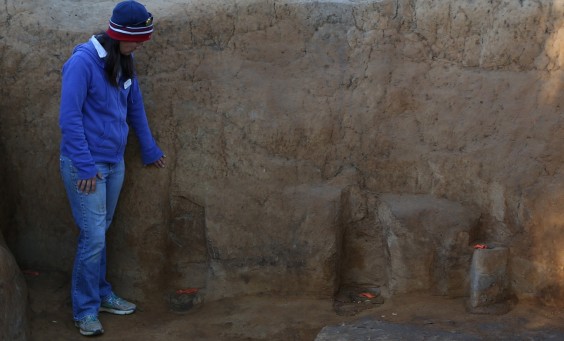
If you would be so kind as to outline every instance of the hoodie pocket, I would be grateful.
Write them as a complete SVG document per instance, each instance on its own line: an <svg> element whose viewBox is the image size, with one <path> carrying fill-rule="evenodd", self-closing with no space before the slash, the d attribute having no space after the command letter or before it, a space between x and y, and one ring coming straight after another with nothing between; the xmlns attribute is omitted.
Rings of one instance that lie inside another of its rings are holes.
<svg viewBox="0 0 564 341"><path fill-rule="evenodd" d="M97 140L95 144L97 148L109 150L117 151L123 146L124 137L127 133L127 127L124 127L125 123L119 120L114 120L116 121L104 122L104 127L103 134L97 138Z"/></svg>

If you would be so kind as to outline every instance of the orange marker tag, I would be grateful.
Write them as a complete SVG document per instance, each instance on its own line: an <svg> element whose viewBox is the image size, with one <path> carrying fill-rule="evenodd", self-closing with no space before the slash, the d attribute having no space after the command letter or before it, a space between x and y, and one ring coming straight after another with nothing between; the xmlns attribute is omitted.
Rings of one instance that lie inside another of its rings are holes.
<svg viewBox="0 0 564 341"><path fill-rule="evenodd" d="M180 289L176 291L176 294L193 294L198 292L198 288L189 288L187 289Z"/></svg>

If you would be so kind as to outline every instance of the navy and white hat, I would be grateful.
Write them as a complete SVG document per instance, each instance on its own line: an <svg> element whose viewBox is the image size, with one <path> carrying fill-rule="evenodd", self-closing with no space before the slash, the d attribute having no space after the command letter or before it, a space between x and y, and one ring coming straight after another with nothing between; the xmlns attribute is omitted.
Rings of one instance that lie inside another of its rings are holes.
<svg viewBox="0 0 564 341"><path fill-rule="evenodd" d="M106 33L113 39L121 41L142 42L149 40L153 31L153 16L146 10L145 6L133 0L126 0L117 4L113 10L112 16L109 22L109 27Z"/></svg>

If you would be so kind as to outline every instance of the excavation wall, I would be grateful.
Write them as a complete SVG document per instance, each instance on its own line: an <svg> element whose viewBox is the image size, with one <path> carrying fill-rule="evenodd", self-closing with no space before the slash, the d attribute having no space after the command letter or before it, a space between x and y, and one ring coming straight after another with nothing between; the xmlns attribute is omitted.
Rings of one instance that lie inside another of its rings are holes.
<svg viewBox="0 0 564 341"><path fill-rule="evenodd" d="M484 242L509 247L511 289L520 297L536 297L548 304L563 304L564 252L563 96L564 7L560 0L546 1L421 1L417 0L327 1L176 0L146 2L154 16L156 33L135 56L148 116L156 139L166 152L168 165L164 170L141 166L137 142L132 134L126 154L127 177L115 220L108 237L110 277L117 288L129 290L136 299L163 299L159 294L183 287L203 287L208 299L254 293L304 294L330 297L344 285L378 285L387 295L423 289L447 295L465 295L473 242ZM77 236L60 179L58 109L62 66L74 46L106 27L114 1L6 1L0 13L0 113L0 148L3 152L3 200L2 232L21 268L70 270Z"/></svg>

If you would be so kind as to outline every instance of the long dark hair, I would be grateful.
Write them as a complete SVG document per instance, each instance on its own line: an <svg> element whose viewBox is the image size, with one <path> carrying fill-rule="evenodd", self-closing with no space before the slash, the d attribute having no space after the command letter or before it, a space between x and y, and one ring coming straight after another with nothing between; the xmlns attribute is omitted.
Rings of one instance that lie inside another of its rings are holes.
<svg viewBox="0 0 564 341"><path fill-rule="evenodd" d="M130 79L134 77L135 73L135 69L133 59L131 55L122 55L120 52L120 45L118 40L113 39L107 35L108 34L104 32L94 36L97 39L107 52L107 55L105 59L105 72L110 83L118 88L118 77L121 76L126 78L124 79Z"/></svg>

